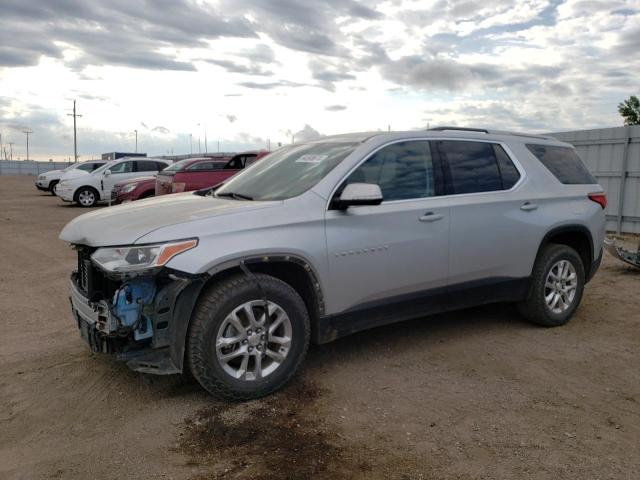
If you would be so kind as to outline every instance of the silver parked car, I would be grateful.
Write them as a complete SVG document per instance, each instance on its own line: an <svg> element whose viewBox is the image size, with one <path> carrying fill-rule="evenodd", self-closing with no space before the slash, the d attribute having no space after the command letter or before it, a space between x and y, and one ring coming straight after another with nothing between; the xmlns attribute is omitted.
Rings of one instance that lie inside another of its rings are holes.
<svg viewBox="0 0 640 480"><path fill-rule="evenodd" d="M94 351L114 354L137 372L168 374L190 371L211 394L232 399L248 399L268 394L286 383L302 363L310 341L323 343L360 330L438 312L494 302L517 302L524 317L543 326L557 326L567 323L580 303L585 283L593 277L601 261L604 232L606 196L571 146L548 137L445 127L426 131L340 135L284 147L239 174L216 190L170 195L85 214L70 222L59 236L77 249L79 264L70 281L73 314L82 335Z"/></svg>

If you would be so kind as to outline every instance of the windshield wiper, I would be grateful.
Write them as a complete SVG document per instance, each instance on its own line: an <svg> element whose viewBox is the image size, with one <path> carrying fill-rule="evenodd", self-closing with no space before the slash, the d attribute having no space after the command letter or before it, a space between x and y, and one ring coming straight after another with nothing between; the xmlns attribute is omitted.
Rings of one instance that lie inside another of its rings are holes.
<svg viewBox="0 0 640 480"><path fill-rule="evenodd" d="M252 201L253 197L246 195L238 193L232 192L223 192L221 193L216 193L215 196L218 197L225 197L232 198L238 200L245 200Z"/></svg>

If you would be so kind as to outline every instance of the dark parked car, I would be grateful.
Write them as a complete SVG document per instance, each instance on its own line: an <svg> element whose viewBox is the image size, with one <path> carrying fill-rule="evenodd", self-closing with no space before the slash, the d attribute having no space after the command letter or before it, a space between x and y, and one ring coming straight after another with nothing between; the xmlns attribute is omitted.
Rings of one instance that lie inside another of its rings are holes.
<svg viewBox="0 0 640 480"><path fill-rule="evenodd" d="M216 185L226 180L251 164L269 153L268 151L259 151L257 152L243 152L230 157L187 159L177 162L159 173L156 180L155 194L159 195L197 190Z"/></svg>
<svg viewBox="0 0 640 480"><path fill-rule="evenodd" d="M111 204L118 204L155 196L156 176L139 177L132 180L128 180L116 183L113 188L111 194Z"/></svg>

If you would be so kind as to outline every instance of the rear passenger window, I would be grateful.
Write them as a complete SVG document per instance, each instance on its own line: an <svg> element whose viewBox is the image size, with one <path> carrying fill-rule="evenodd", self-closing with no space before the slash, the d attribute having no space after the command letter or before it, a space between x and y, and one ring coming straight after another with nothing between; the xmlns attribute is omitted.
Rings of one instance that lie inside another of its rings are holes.
<svg viewBox="0 0 640 480"><path fill-rule="evenodd" d="M383 148L370 157L350 175L346 183L372 183L380 186L384 201L388 201L429 197L436 195L433 163L428 141L407 141L393 144Z"/></svg>
<svg viewBox="0 0 640 480"><path fill-rule="evenodd" d="M492 143L465 141L448 141L437 141L438 150L448 173L445 177L445 189L448 194L462 194L503 190L503 183Z"/></svg>
<svg viewBox="0 0 640 480"><path fill-rule="evenodd" d="M160 171L164 170L168 165L164 163L160 162L155 162L156 164L157 170Z"/></svg>
<svg viewBox="0 0 640 480"><path fill-rule="evenodd" d="M157 171L157 166L156 162L152 161L137 161L137 171L139 172L152 171Z"/></svg>
<svg viewBox="0 0 640 480"><path fill-rule="evenodd" d="M514 164L501 146L495 143L493 146L497 160L502 179L503 189L506 190L510 189L517 183L520 178L520 174Z"/></svg>
<svg viewBox="0 0 640 480"><path fill-rule="evenodd" d="M527 148L562 184L597 184L596 179L592 176L584 165L576 152L574 148L533 144L526 144Z"/></svg>

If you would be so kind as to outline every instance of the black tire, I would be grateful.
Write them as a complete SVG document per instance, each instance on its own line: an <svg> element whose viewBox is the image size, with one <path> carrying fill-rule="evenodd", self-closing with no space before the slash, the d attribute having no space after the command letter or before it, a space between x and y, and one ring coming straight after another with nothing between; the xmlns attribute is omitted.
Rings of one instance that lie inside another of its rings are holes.
<svg viewBox="0 0 640 480"><path fill-rule="evenodd" d="M90 208L95 206L98 202L100 198L98 191L94 188L89 186L79 188L74 195L74 202L80 206L84 208ZM85 198L93 198L93 201L86 201Z"/></svg>
<svg viewBox="0 0 640 480"><path fill-rule="evenodd" d="M580 303L583 293L585 282L584 266L581 258L577 252L569 246L557 244L549 244L543 248L536 261L532 274L532 281L528 298L518 304L518 309L522 316L531 322L546 327L554 327L566 324L572 317ZM552 291L546 285L547 279L552 268L562 261L567 261L575 268L576 280L575 294L565 311L559 312L554 312L545 300L545 294L549 295Z"/></svg>
<svg viewBox="0 0 640 480"><path fill-rule="evenodd" d="M209 287L201 294L194 311L187 336L187 346L186 359L188 367L195 378L207 391L216 397L228 400L238 401L258 398L269 394L285 385L296 372L305 357L310 342L310 324L309 315L304 302L297 292L288 284L271 276L257 273L255 276L269 301L274 302L281 307L289 318L291 326L291 344L284 360L273 372L262 378L250 380L234 378L226 372L218 359L215 346L218 333L227 317L232 311L246 302L262 299L261 291L256 284L256 280L244 274L238 274Z"/></svg>
<svg viewBox="0 0 640 480"><path fill-rule="evenodd" d="M54 192L55 186L60 182L56 180L50 182L49 187L48 189L51 194L55 196L55 190Z"/></svg>

